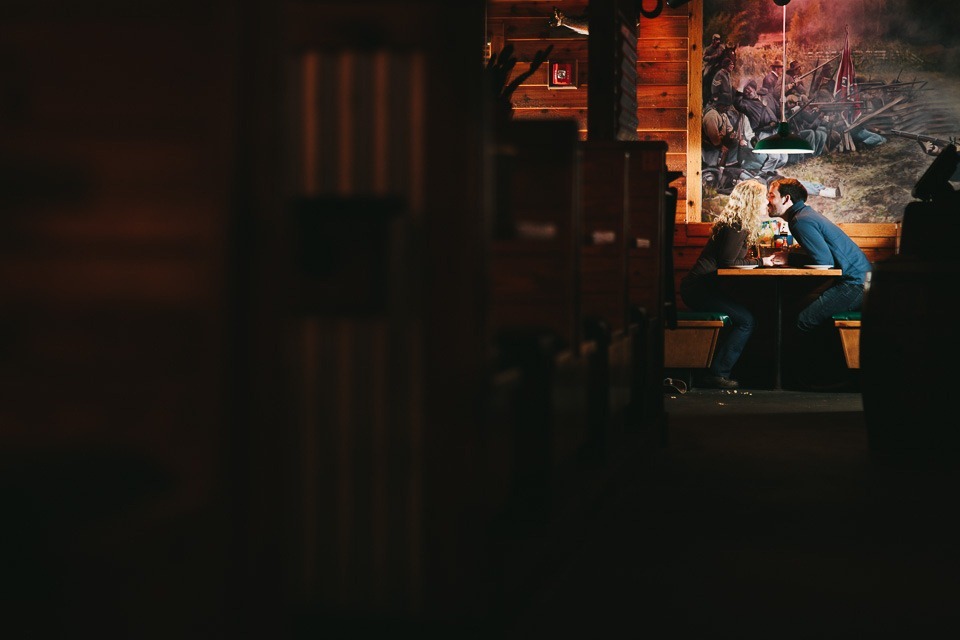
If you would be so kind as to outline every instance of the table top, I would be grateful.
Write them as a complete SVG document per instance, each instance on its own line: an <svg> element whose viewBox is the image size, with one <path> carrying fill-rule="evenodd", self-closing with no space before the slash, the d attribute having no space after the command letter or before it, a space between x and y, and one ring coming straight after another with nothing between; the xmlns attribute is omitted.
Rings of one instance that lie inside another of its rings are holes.
<svg viewBox="0 0 960 640"><path fill-rule="evenodd" d="M719 268L716 273L721 276L777 277L784 276L797 276L801 277L810 276L839 276L843 274L841 268L820 269L785 267L758 267L753 269Z"/></svg>

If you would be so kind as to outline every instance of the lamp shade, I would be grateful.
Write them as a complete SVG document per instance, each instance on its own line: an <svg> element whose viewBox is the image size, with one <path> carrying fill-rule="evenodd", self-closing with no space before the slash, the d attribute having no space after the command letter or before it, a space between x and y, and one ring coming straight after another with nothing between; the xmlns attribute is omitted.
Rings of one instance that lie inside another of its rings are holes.
<svg viewBox="0 0 960 640"><path fill-rule="evenodd" d="M780 122L776 134L759 141L753 149L754 153L785 154L812 154L813 150L807 141L800 137L790 133L789 123L785 122Z"/></svg>
<svg viewBox="0 0 960 640"><path fill-rule="evenodd" d="M769 154L812 154L813 150L807 141L795 135L790 133L790 127L785 115L785 78L781 77L779 82L781 91L780 105L781 109L781 120L778 126L776 134L759 141L753 149L754 153ZM786 67L786 5L791 0L773 0L776 4L783 7L782 16L782 65Z"/></svg>

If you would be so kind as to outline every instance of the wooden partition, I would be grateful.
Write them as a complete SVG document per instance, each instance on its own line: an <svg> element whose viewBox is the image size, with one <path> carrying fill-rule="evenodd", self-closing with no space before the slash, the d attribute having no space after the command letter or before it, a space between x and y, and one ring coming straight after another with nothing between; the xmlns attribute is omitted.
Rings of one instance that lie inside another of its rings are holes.
<svg viewBox="0 0 960 640"><path fill-rule="evenodd" d="M672 239L665 234L667 216L672 216L674 212L666 210L668 173L666 162L667 144L663 142L634 142L630 144L626 167L628 178L624 196L628 217L628 277L627 282L628 304L634 320L638 324L639 338L634 359L638 366L634 382L634 396L632 401L639 420L646 424L657 424L663 419L662 375L663 369L663 334L665 303L665 280L669 275L666 269Z"/></svg>
<svg viewBox="0 0 960 640"><path fill-rule="evenodd" d="M511 122L501 131L497 142L496 167L496 222L490 252L489 322L493 333L522 329L553 332L565 349L578 350L581 340L578 242L581 231L576 127L573 121Z"/></svg>
<svg viewBox="0 0 960 640"><path fill-rule="evenodd" d="M590 434L589 397L592 376L599 372L595 364L596 350L583 337L580 298L579 242L582 234L577 126L573 120L552 121L512 122L497 131L492 162L495 192L492 230L488 254L488 287L484 293L488 329L495 357L488 397L484 399L488 433L494 437L486 457L508 465L493 487L505 498L499 504L491 503L494 556L490 560L497 576L496 591L503 607L509 607L534 588L538 569L549 550L530 541L557 527L557 517L570 497L564 488L575 475L579 452L586 446Z"/></svg>
<svg viewBox="0 0 960 640"><path fill-rule="evenodd" d="M584 316L598 318L609 324L612 332L623 332L629 323L627 280L627 238L629 231L627 200L629 145L621 142L598 142L588 141L581 144L583 229L581 247L581 263L582 309Z"/></svg>
<svg viewBox="0 0 960 640"><path fill-rule="evenodd" d="M641 424L656 422L661 405L650 391L650 381L658 380L662 354L659 333L649 329L662 323L665 245L663 235L665 213L663 196L666 178L664 160L666 144L628 141L604 142L589 141L582 144L583 170L583 191L582 304L585 316L601 319L610 325L612 338L608 351L611 380L610 411L615 417L625 401L630 407L629 419Z"/></svg>
<svg viewBox="0 0 960 640"><path fill-rule="evenodd" d="M583 232L580 245L582 314L588 334L599 342L597 358L603 363L590 400L605 419L602 425L595 425L597 441L608 442L617 432L608 433L608 429L619 429L627 418L633 372L633 342L636 338L636 326L630 318L627 291L627 239L629 220L625 197L628 177L626 171L627 146L623 143L587 141L581 144Z"/></svg>
<svg viewBox="0 0 960 640"><path fill-rule="evenodd" d="M488 310L489 328L494 339L501 367L516 367L521 373L517 430L514 496L523 510L549 515L559 472L586 442L589 434L588 395L595 347L584 340L580 298L579 246L581 231L580 185L577 130L574 120L512 122L498 131L495 161L496 190L495 231L490 244Z"/></svg>
<svg viewBox="0 0 960 640"><path fill-rule="evenodd" d="M496 539L505 571L500 590L510 601L536 577L530 572L545 550L516 532L533 522L554 532L571 527L568 518L630 447L647 447L657 442L662 424L662 325L664 238L665 143L578 141L575 120L555 121L514 121L499 134L494 161L497 189L489 254L488 321L498 354L498 389L514 383L513 395L496 393L486 403L492 420L514 421L512 438L501 421L488 425L500 448L486 458L510 464L511 473L500 478L497 491L508 490L502 510L503 535Z"/></svg>

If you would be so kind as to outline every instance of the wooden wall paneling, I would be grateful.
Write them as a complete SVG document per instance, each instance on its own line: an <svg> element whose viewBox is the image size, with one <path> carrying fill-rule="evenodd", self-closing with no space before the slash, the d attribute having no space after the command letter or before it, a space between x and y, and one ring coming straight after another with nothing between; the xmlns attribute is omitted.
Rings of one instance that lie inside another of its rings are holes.
<svg viewBox="0 0 960 640"><path fill-rule="evenodd" d="M587 91L585 86L581 86L576 90L555 90L549 89L545 86L534 86L523 84L513 93L513 103L515 110L534 109L587 109Z"/></svg>
<svg viewBox="0 0 960 640"><path fill-rule="evenodd" d="M686 131L685 126L688 117L686 107L638 107L638 131L641 136L647 134L655 135L661 131Z"/></svg>
<svg viewBox="0 0 960 640"><path fill-rule="evenodd" d="M688 38L689 22L692 16L692 8L687 6L672 8L665 5L660 15L655 18L647 18L641 15L640 20L640 31L644 39L668 40L673 39L678 41Z"/></svg>
<svg viewBox="0 0 960 640"><path fill-rule="evenodd" d="M638 42L638 63L684 63L688 61L689 53L687 46L687 38L647 38L645 25L649 22L656 22L641 18Z"/></svg>
<svg viewBox="0 0 960 640"><path fill-rule="evenodd" d="M537 85L548 86L548 76L547 65L543 64L538 68L524 81L524 85ZM528 72L531 66L531 63L521 62L518 61L508 78L508 82L517 76L524 73Z"/></svg>
<svg viewBox="0 0 960 640"><path fill-rule="evenodd" d="M519 62L530 62L533 58L537 51L544 50L548 45L554 44L549 57L556 59L571 60L578 60L582 66L586 66L588 61L588 44L586 39L572 40L545 40L541 39L529 40L514 40L507 37L505 41L514 44L514 55ZM579 70L582 74L584 69Z"/></svg>
<svg viewBox="0 0 960 640"><path fill-rule="evenodd" d="M576 16L585 15L589 4L589 0L487 0L487 7L488 15L492 17L534 17L548 19L552 14L552 8L555 6L563 10L567 15Z"/></svg>
<svg viewBox="0 0 960 640"><path fill-rule="evenodd" d="M671 186L677 189L677 203L683 203L686 196L686 186L685 177L681 177L676 179L670 183ZM678 204L678 210L682 206ZM670 162L668 162L668 167L669 169Z"/></svg>
<svg viewBox="0 0 960 640"><path fill-rule="evenodd" d="M586 108L573 108L551 109L541 108L515 109L515 118L519 120L572 120L576 121L579 135L581 139L585 139L585 135L587 126L587 112Z"/></svg>
<svg viewBox="0 0 960 640"><path fill-rule="evenodd" d="M687 87L679 85L649 85L641 83L637 88L638 108L685 108L687 101Z"/></svg>
<svg viewBox="0 0 960 640"><path fill-rule="evenodd" d="M679 153L678 149L685 149L687 133L685 130L662 130L660 131L643 131L640 135L640 139L646 141L662 141L668 144L668 150Z"/></svg>
<svg viewBox="0 0 960 640"><path fill-rule="evenodd" d="M505 44L505 26L502 20L488 18L486 22L486 47L485 54L489 56L495 53L499 53L503 48Z"/></svg>
<svg viewBox="0 0 960 640"><path fill-rule="evenodd" d="M665 7L661 15L654 19L640 18L638 49L638 132L641 139L648 139L655 135L669 143L667 164L670 171L681 172L682 176L672 183L678 190L676 222L685 222L690 215L689 193L692 163L688 149L692 148L689 137L689 112L688 80L691 76L689 46L689 35L691 24L698 21L694 14L699 10L699 2L673 9ZM667 133L685 132L682 140L674 136L667 140ZM667 120L659 109L671 109ZM699 172L699 152L695 169Z"/></svg>
<svg viewBox="0 0 960 640"><path fill-rule="evenodd" d="M549 28L548 23L555 5L572 17L586 16L588 2L496 2L487 2L487 28L500 26L503 37L500 47L508 43L514 46L514 55L518 61L512 75L524 72L535 54L552 44L553 48L548 60L513 94L514 120L573 119L577 122L580 140L587 137L587 110L589 75L587 36L565 28ZM548 89L548 65L550 60L576 62L578 69L577 89Z"/></svg>
<svg viewBox="0 0 960 640"><path fill-rule="evenodd" d="M504 25L504 36L510 41L525 40L543 40L547 39L554 40L560 39L585 40L586 36L578 34L570 29L552 28L548 26L548 21L552 15L552 5L545 7L544 15L524 17L519 16L497 17L491 19L499 21Z"/></svg>
<svg viewBox="0 0 960 640"><path fill-rule="evenodd" d="M666 156L666 165L669 170L673 172L682 172L686 169L689 158L688 154L680 152L676 153L668 153ZM684 178L678 178L681 180Z"/></svg>
<svg viewBox="0 0 960 640"><path fill-rule="evenodd" d="M689 68L688 73L688 129L687 146L688 154L685 171L686 193L686 211L682 221L678 215L678 222L699 222L702 214L702 198L701 153L702 143L701 132L702 110L702 84L700 80L702 74L703 10L702 2L690 3L688 31Z"/></svg>
<svg viewBox="0 0 960 640"><path fill-rule="evenodd" d="M686 61L670 62L637 61L637 83L645 85L669 85L686 86L688 71Z"/></svg>

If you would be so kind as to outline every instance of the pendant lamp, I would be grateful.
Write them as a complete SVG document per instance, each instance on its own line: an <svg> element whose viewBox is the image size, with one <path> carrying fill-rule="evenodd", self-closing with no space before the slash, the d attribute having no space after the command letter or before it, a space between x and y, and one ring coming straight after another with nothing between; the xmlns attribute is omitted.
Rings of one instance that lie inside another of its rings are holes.
<svg viewBox="0 0 960 640"><path fill-rule="evenodd" d="M785 82L786 58L786 5L790 0L774 0L775 4L783 6L782 39L782 54L783 74L780 79L781 89L781 119L777 129L777 133L758 142L754 149L754 153L773 154L813 154L813 149L806 140L790 132L790 126L785 117Z"/></svg>

